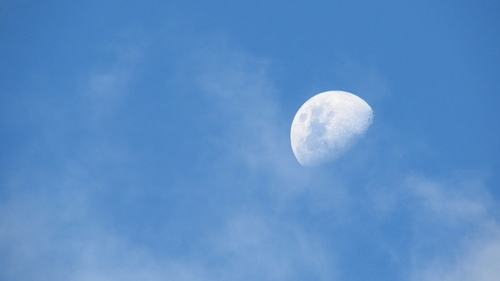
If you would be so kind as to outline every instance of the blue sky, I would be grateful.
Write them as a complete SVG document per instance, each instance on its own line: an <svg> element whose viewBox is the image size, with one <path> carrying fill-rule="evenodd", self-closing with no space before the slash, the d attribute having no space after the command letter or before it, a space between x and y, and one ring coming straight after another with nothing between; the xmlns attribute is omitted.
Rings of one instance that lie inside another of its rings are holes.
<svg viewBox="0 0 500 281"><path fill-rule="evenodd" d="M0 1L0 145L0 280L356 280L493 280L500 275L500 176L499 128L500 8L496 1L235 1L69 1ZM363 98L374 109L374 121L365 137L338 159L321 167L304 168L297 162L290 147L289 130L296 111L311 96L327 90L349 91Z"/></svg>

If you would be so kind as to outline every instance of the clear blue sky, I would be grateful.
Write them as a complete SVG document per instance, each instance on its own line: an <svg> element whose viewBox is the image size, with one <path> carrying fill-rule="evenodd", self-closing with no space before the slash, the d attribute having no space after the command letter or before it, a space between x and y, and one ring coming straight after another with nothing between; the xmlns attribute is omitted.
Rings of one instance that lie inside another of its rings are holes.
<svg viewBox="0 0 500 281"><path fill-rule="evenodd" d="M495 280L500 274L500 78L500 4L496 1L324 1L27 1L6 0L0 2L0 280L174 280L178 281L243 280ZM309 97L327 90L349 91L363 98L374 109L375 119L366 136L338 160L320 167L304 168L296 161L290 147L289 130L296 111Z"/></svg>

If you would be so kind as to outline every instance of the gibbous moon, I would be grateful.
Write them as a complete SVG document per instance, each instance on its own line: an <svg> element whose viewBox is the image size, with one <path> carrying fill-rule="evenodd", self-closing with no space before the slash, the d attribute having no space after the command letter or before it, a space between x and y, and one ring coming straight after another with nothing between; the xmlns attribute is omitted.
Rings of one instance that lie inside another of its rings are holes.
<svg viewBox="0 0 500 281"><path fill-rule="evenodd" d="M322 164L336 158L346 151L359 138L365 133L372 122L373 116L373 112L371 108L364 100L353 94L341 91L327 91L319 94L306 101L297 112L293 120L291 128L291 144L293 152L299 163L303 166L312 166Z"/></svg>

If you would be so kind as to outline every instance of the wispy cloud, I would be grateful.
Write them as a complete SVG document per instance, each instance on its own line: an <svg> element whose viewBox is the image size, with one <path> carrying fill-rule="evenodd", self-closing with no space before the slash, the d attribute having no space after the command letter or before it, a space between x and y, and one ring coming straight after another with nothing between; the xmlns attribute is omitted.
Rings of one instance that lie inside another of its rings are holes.
<svg viewBox="0 0 500 281"><path fill-rule="evenodd" d="M270 217L270 214L257 214L253 212L249 214L237 214L229 219L226 227L217 239L214 250L217 254L214 260L221 262L216 267L222 274L216 279L231 280L235 279L244 280L300 280L311 278L322 280L331 280L336 270L332 265L331 257L326 254L320 240L311 233L292 222L288 222L275 218Z"/></svg>
<svg viewBox="0 0 500 281"><path fill-rule="evenodd" d="M498 211L491 204L491 196L484 184L485 180L484 175L468 172L463 172L444 180L432 180L421 177L410 177L407 182L411 192L416 200L416 204L412 208L412 212L415 219L415 240L412 244L414 264L412 280L495 280L500 273L497 260L500 256L500 225L494 214ZM434 250L424 245L434 245Z"/></svg>
<svg viewBox="0 0 500 281"><path fill-rule="evenodd" d="M21 167L2 182L9 194L0 202L0 258L5 265L0 271L0 275L11 280L186 280L329 280L346 279L372 260L387 259L384 264L396 273L389 277L410 280L468 280L488 280L499 273L491 261L499 258L499 228L483 174L431 177L400 165L401 157L388 136L378 132L355 152L335 163L314 169L304 169L296 161L290 148L289 131L294 112L286 111L280 102L288 97L273 82L273 63L239 51L228 43L218 39L178 59L176 78L183 91L165 91L167 98L158 100L172 102L154 109L170 111L160 122L144 108L145 124L169 126L168 137L174 139L189 131L190 142L205 144L186 161L191 167L179 174L171 171L186 155L174 153L179 148L156 144L152 141L135 143L126 139L136 132L111 137L107 130L124 121L111 118L124 107L134 108L133 89L140 57L120 59L106 67L89 70L78 92L86 109L79 108L78 124L86 127L82 140L72 143L73 149L62 153L56 165L32 164ZM388 88L376 71L354 69L353 77L363 76L372 89L382 93ZM164 153L154 161L144 156L144 147L148 144L155 153ZM59 125L61 131L70 130L75 125L70 122ZM159 128L152 137L165 137ZM353 256L352 251L363 251L363 255ZM163 176L148 172L156 168ZM49 145L63 145L65 141L55 142ZM356 271L348 267L356 263Z"/></svg>
<svg viewBox="0 0 500 281"><path fill-rule="evenodd" d="M500 258L500 233L498 223L485 229L480 229L477 234L472 237L467 239L457 246L457 253L448 261L435 260L431 261L427 268L422 271L415 274L412 280L437 281L435 280L456 281L474 280L483 281L493 281L497 279L500 273L498 266L498 261Z"/></svg>
<svg viewBox="0 0 500 281"><path fill-rule="evenodd" d="M227 48L227 53L220 52L199 54L195 65L204 67L188 72L189 78L198 83L194 90L202 93L206 98L212 122L222 130L210 135L211 146L225 153L212 160L208 170L216 170L233 165L243 170L245 175L240 180L249 180L246 191L237 180L239 174L222 174L217 178L208 173L202 173L202 177L189 182L175 181L187 190L193 189L190 196L197 196L195 186L228 185L211 192L232 191L218 196L233 198L243 204L236 209L234 203L220 206L221 222L213 224L210 228L202 227L202 233L186 235L200 240L202 245L187 247L182 254L166 251L159 253L155 251L153 242L142 244L133 238L133 234L119 231L131 227L134 233L142 231L131 223L117 220L114 208L120 209L129 202L140 204L132 195L159 192L153 189L139 192L136 187L118 180L119 174L125 174L125 181L140 162L130 158L134 149L118 139L107 137L106 129L111 123L116 110L128 102L134 65L117 63L102 71L90 71L81 95L87 110L78 109L77 123L84 126L84 141L75 142L71 153L63 155L55 170L45 166L28 166L19 174L30 174L22 179L7 179L14 185L9 188L12 194L1 204L0 220L1 224L0 243L6 254L2 256L8 266L1 271L2 276L7 276L12 280L19 280L43 278L53 280L219 280L226 278L244 280L288 280L302 276L315 276L321 280L329 280L333 275L331 257L322 250L322 242L299 223L282 220L280 210L289 209L286 205L290 193L293 199L306 190L307 180L298 175L298 167L289 148L287 118L283 116L276 100L276 90L269 79L266 64ZM168 239L171 231L183 232L181 224L196 225L188 218L176 218L180 225L172 225L166 217L156 221L158 231L151 235L156 239ZM134 181L140 184L146 175L134 175ZM149 216L150 210L137 210L140 216ZM58 130L71 130L69 126ZM165 207L159 211L172 210Z"/></svg>

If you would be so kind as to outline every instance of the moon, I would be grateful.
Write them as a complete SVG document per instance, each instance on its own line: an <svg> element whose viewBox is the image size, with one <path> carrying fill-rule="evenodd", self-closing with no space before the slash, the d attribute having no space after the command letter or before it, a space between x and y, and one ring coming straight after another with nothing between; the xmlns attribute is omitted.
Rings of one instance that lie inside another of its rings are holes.
<svg viewBox="0 0 500 281"><path fill-rule="evenodd" d="M323 164L332 160L338 157L349 149L359 138L363 136L371 124L373 119L373 112L371 108L364 100L353 94L342 91L328 91L316 95L304 103L297 112L292 123L290 136L292 149L295 156L299 163L303 166L313 166Z"/></svg>

